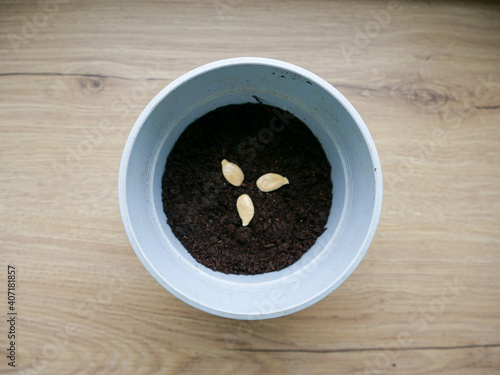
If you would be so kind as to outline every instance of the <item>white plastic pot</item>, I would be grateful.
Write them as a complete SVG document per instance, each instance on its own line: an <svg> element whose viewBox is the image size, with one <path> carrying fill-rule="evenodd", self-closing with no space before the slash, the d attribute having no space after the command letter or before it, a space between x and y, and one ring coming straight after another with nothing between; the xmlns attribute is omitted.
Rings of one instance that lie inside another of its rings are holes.
<svg viewBox="0 0 500 375"><path fill-rule="evenodd" d="M219 61L197 68L175 80L160 92L143 111L134 125L124 149L119 174L119 203L125 230L138 257L149 272L168 291L190 305L212 314L235 319L266 319L287 315L312 305L329 294L346 280L363 258L374 236L380 216L382 200L382 177L380 163L373 141L362 119L349 102L331 85L317 76L299 67L276 60L246 57ZM254 94L265 103L291 112L309 126L321 143L332 166L333 200L326 230L311 249L297 262L283 270L257 275L229 275L213 271L196 262L170 230L163 211L161 193L161 181L168 154L184 129L196 119L221 106L255 101Z"/></svg>

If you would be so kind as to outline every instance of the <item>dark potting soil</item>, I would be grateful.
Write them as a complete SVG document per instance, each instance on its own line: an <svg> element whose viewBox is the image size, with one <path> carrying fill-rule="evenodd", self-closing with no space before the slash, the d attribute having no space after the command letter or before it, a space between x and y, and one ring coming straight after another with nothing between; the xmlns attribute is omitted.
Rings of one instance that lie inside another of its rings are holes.
<svg viewBox="0 0 500 375"><path fill-rule="evenodd" d="M205 115L194 122L182 133L168 157L162 183L162 198L167 221L175 235L195 259L212 270L233 274L257 274L280 270L299 260L324 231L332 201L331 167L319 142L306 125L290 113L268 105L248 103L221 107ZM256 185L256 180L265 173L279 173L289 179L289 184L269 193L261 192ZM240 194L248 194L252 200L255 208L255 214L248 226L243 227L235 205ZM229 184L222 174L221 162L224 158L242 168L245 177L243 184L238 187Z"/></svg>

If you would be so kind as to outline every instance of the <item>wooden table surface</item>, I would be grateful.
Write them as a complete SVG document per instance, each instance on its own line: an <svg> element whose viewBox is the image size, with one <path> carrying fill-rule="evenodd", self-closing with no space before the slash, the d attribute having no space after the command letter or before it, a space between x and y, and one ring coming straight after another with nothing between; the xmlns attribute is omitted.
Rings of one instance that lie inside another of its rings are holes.
<svg viewBox="0 0 500 375"><path fill-rule="evenodd" d="M154 1L0 0L0 315L0 374L500 374L500 5L490 2L366 2L238 0ZM122 226L117 197L118 170L123 147L137 116L158 91L180 75L203 64L220 59L241 56L259 56L287 61L312 71L337 87L362 115L377 145L384 173L384 203L378 231L368 253L353 275L335 292L311 307L285 318L245 322L216 317L189 306L164 290L146 271L132 249ZM16 270L15 368L8 365L8 265ZM96 131L103 120L110 126L105 133Z"/></svg>

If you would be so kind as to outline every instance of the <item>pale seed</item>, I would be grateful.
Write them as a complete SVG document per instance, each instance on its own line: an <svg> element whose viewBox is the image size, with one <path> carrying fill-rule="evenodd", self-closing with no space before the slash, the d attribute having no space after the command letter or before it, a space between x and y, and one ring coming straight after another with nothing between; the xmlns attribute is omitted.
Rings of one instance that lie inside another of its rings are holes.
<svg viewBox="0 0 500 375"><path fill-rule="evenodd" d="M242 194L237 200L236 204L238 213L242 221L242 226L247 226L250 222L252 219L254 215L254 206L252 201L250 197L246 194Z"/></svg>
<svg viewBox="0 0 500 375"><path fill-rule="evenodd" d="M257 180L256 184L259 189L264 192L268 192L273 191L289 183L288 179L278 174L274 173L269 173L262 176Z"/></svg>
<svg viewBox="0 0 500 375"><path fill-rule="evenodd" d="M229 183L235 186L240 186L242 183L244 179L244 175L242 171L239 166L224 159L221 163L222 165L222 171L224 176Z"/></svg>

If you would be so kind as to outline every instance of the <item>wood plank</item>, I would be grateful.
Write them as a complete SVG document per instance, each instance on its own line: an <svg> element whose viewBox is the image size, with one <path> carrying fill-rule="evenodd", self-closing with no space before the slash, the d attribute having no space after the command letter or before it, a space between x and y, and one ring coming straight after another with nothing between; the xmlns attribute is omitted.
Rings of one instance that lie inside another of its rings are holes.
<svg viewBox="0 0 500 375"><path fill-rule="evenodd" d="M387 17L389 2L305 1L169 1L125 2L97 1L60 3L45 26L33 30L15 52L8 35L21 35L26 22L44 13L38 1L0 1L0 162L0 270L13 263L19 269L19 373L193 374L200 373L381 374L499 374L500 316L499 236L500 216L500 128L497 123L500 107L500 7L496 3L412 2L391 14L385 26L362 47L354 41L359 30L373 27L374 14ZM384 172L384 204L379 230L363 262L345 284L321 302L292 316L261 322L241 322L215 317L190 307L163 290L140 264L125 235L119 214L116 184L122 150L133 123L152 97L175 78L193 68L217 59L246 55L263 56L285 60L311 70L335 85L360 112L375 139ZM0 375L13 373L4 360L0 360ZM105 135L94 130L104 121L111 125ZM0 301L6 301L6 291L1 287ZM0 335L0 347L5 347L5 334ZM228 5L218 12L214 4Z"/></svg>

